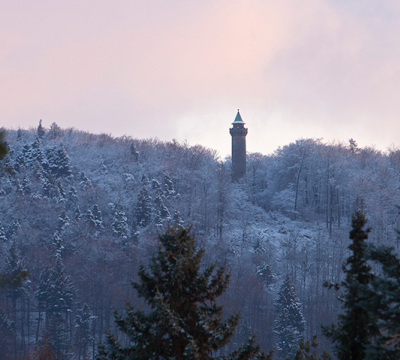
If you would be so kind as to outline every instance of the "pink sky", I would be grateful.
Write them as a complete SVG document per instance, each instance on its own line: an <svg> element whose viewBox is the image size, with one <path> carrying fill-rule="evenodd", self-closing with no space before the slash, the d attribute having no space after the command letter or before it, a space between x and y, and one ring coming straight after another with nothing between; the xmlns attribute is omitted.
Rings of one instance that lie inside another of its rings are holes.
<svg viewBox="0 0 400 360"><path fill-rule="evenodd" d="M36 127L40 118L46 128L54 121L62 127L72 127L97 133L105 132L116 136L129 135L139 138L157 137L163 140L175 139L214 148L223 156L230 154L230 136L228 130L238 107L248 127L248 151L267 154L295 139L313 137L343 141L353 138L362 146L373 144L384 150L391 145L400 146L400 1L342 0L168 0L117 0L19 1L0 2L0 123L7 128Z"/></svg>

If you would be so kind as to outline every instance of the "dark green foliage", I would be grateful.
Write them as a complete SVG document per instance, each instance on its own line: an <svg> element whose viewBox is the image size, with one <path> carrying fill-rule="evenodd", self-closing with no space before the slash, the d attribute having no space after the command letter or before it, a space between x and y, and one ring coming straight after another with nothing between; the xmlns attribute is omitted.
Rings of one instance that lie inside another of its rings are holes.
<svg viewBox="0 0 400 360"><path fill-rule="evenodd" d="M317 348L318 344L316 340L317 340L317 336L315 335L312 340L311 347L309 341L305 342L304 343L304 339L301 339L299 348L296 353L294 360L329 360L330 358L329 354L324 350L322 356L322 358L317 356ZM312 352L311 350L312 347Z"/></svg>
<svg viewBox="0 0 400 360"><path fill-rule="evenodd" d="M37 135L40 139L41 138L45 135L45 130L43 126L42 125L42 121L40 118L39 124L37 128Z"/></svg>
<svg viewBox="0 0 400 360"><path fill-rule="evenodd" d="M291 281L289 276L287 275L284 282L281 287L279 292L279 296L275 303L275 309L278 314L274 322L275 323L274 332L278 335L277 350L277 354L281 359L293 358L297 350L301 334L304 330L304 326L305 322L296 293L294 286Z"/></svg>
<svg viewBox="0 0 400 360"><path fill-rule="evenodd" d="M125 243L128 238L128 231L127 218L124 211L122 206L120 205L116 205L114 209L114 215L113 219L112 228L114 235L115 236L124 243Z"/></svg>
<svg viewBox="0 0 400 360"><path fill-rule="evenodd" d="M152 207L151 206L151 198L149 195L146 185L143 185L143 186L138 196L137 204L135 210L136 222L139 227L143 227L147 226L150 222L151 218Z"/></svg>
<svg viewBox="0 0 400 360"><path fill-rule="evenodd" d="M213 264L200 273L201 260L204 253L203 249L196 252L194 236L190 234L190 228L169 228L165 233L159 236L160 245L157 253L151 260L149 273L142 264L139 271L140 283L132 283L139 296L143 298L152 311L148 313L134 309L127 303L127 317L115 312L115 320L119 330L129 339L128 346L124 346L109 332L106 345L99 348L98 360L105 359L212 359L214 352L228 344L239 321L239 313L223 321L223 307L216 304L216 299L227 289L230 274L226 274L224 265L218 268ZM224 357L224 359L271 359L265 353L261 353L259 347L254 345L254 336L247 345L241 347L231 355Z"/></svg>
<svg viewBox="0 0 400 360"><path fill-rule="evenodd" d="M6 156L9 150L7 143L5 140L5 131L1 129L0 130L0 161L4 159Z"/></svg>
<svg viewBox="0 0 400 360"><path fill-rule="evenodd" d="M350 233L350 238L352 241L349 247L351 254L342 268L346 276L340 287L345 291L341 298L343 313L338 316L338 324L323 327L323 332L335 345L335 352L339 360L361 360L366 358L366 350L375 336L379 335L379 330L374 317L371 314L366 307L371 295L369 288L372 279L371 268L367 263L366 256L366 244L365 242L368 238L369 229L365 230L366 220L364 213L359 211L353 215L352 222L352 229Z"/></svg>
<svg viewBox="0 0 400 360"><path fill-rule="evenodd" d="M370 245L367 255L367 259L373 261L379 268L380 272L372 278L370 285L370 293L366 302L363 303L364 308L375 318L379 327L380 334L375 336L367 348L366 360L396 360L400 358L400 292L400 261L393 248L383 246L377 247Z"/></svg>

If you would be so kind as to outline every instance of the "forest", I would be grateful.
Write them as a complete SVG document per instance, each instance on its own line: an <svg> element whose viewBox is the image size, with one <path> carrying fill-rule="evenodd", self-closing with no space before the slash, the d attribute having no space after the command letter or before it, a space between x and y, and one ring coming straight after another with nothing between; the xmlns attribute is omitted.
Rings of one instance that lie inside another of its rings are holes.
<svg viewBox="0 0 400 360"><path fill-rule="evenodd" d="M356 141L327 143L320 139L301 139L280 148L268 155L253 153L247 155L247 175L240 181L232 184L230 158L222 159L211 149L178 141L164 142L157 139L140 139L103 134L97 135L71 128L62 130L56 123L45 129L40 122L38 128L6 130L6 139L9 149L0 174L0 261L2 274L12 274L26 268L28 276L18 287L3 287L0 293L0 356L5 359L24 359L49 347L63 359L92 359L108 328L115 334L114 309L123 313L126 301L138 308L145 306L130 284L138 279L140 265L147 266L159 244L159 235L171 225L192 226L198 249L204 249L202 266L224 265L231 274L229 286L219 300L227 317L240 311L241 316L232 341L221 351L221 355L231 351L255 333L262 349L269 351L277 347L279 340L279 301L282 290L289 289L301 316L298 331L307 341L317 334L320 348L332 352L331 343L322 335L321 326L336 322L341 308L336 292L324 287L324 283L340 283L343 279L342 266L349 254L349 236L352 215L361 208L371 229L368 237L371 243L398 248L400 189L400 149L392 147L383 152L371 147L359 148Z"/></svg>

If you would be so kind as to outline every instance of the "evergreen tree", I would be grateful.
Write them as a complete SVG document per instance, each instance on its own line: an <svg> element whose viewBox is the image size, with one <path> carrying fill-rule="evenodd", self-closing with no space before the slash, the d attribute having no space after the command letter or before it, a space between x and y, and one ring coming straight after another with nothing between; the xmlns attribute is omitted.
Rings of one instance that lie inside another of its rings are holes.
<svg viewBox="0 0 400 360"><path fill-rule="evenodd" d="M175 209L173 217L173 222L177 225L183 225L183 222L181 218L180 213L178 209Z"/></svg>
<svg viewBox="0 0 400 360"><path fill-rule="evenodd" d="M335 344L334 349L339 360L362 360L366 358L366 350L374 337L379 335L379 329L374 318L365 306L370 300L371 293L369 288L372 279L371 268L367 263L366 254L366 242L370 229L364 230L366 223L364 212L358 211L352 216L352 229L350 232L350 238L352 241L349 247L351 254L343 268L346 278L341 283L340 287L344 288L344 293L339 299L342 303L343 313L338 315L338 324L323 327L324 334ZM334 285L337 290L340 285Z"/></svg>
<svg viewBox="0 0 400 360"><path fill-rule="evenodd" d="M62 143L58 149L54 148L49 148L47 151L47 157L49 164L49 168L52 173L57 176L62 176L66 177L70 176L72 172L71 170L70 159L66 152L66 151Z"/></svg>
<svg viewBox="0 0 400 360"><path fill-rule="evenodd" d="M56 173L60 176L64 176L66 177L70 176L72 172L71 169L70 162L71 162L69 157L63 145L62 143L57 151L57 159L56 166L57 164L57 169Z"/></svg>
<svg viewBox="0 0 400 360"><path fill-rule="evenodd" d="M6 243L7 243L8 240L6 234L5 230L1 223L0 224L0 245L2 245Z"/></svg>
<svg viewBox="0 0 400 360"><path fill-rule="evenodd" d="M140 233L138 229L137 224L135 220L133 220L132 225L131 231L131 235L132 243L137 245L139 242Z"/></svg>
<svg viewBox="0 0 400 360"><path fill-rule="evenodd" d="M75 335L75 343L78 349L78 357L80 360L82 355L83 360L89 359L87 356L88 352L88 347L92 344L94 340L91 334L91 325L95 317L92 315L89 307L86 302L82 308L77 310L76 320L75 321L76 325L75 326L76 330Z"/></svg>
<svg viewBox="0 0 400 360"><path fill-rule="evenodd" d="M14 165L14 169L18 172L22 172L25 165L24 158L25 157L21 154L16 157Z"/></svg>
<svg viewBox="0 0 400 360"><path fill-rule="evenodd" d="M42 168L47 169L49 166L47 160L42 149L42 147L41 142L39 137L38 136L33 144L32 143L31 150L31 157L32 161L38 165L40 167L44 167Z"/></svg>
<svg viewBox="0 0 400 360"><path fill-rule="evenodd" d="M39 124L37 128L37 135L40 139L41 138L45 135L45 130L43 126L42 125L42 121L40 118Z"/></svg>
<svg viewBox="0 0 400 360"><path fill-rule="evenodd" d="M23 147L22 151L23 159L23 164L26 165L30 165L32 162L33 161L32 152L31 148L29 144L25 144Z"/></svg>
<svg viewBox="0 0 400 360"><path fill-rule="evenodd" d="M170 228L163 234L159 236L160 245L157 253L151 260L149 274L142 264L139 271L140 283L133 283L133 286L153 311L146 314L143 310L135 310L127 303L127 318L115 313L115 320L118 327L129 339L127 347L123 345L109 332L106 345L99 348L98 360L117 359L212 359L216 351L229 343L239 320L239 313L223 321L223 307L216 304L216 300L227 288L230 274L226 274L224 265L217 269L215 264L207 267L204 272L200 272L201 260L204 253L203 249L196 252L194 236L190 234L190 229L179 227L175 229ZM261 353L259 346L254 345L254 335L247 345L241 347L232 354L223 358L228 359L271 359L265 353Z"/></svg>
<svg viewBox="0 0 400 360"><path fill-rule="evenodd" d="M57 181L57 186L59 191L60 197L61 200L65 200L66 198L66 194L63 187L61 182L59 181Z"/></svg>
<svg viewBox="0 0 400 360"><path fill-rule="evenodd" d="M95 229L96 225L95 219L93 214L91 210L89 208L86 214L85 219L85 220L89 226L90 227L93 229Z"/></svg>
<svg viewBox="0 0 400 360"><path fill-rule="evenodd" d="M138 226L143 227L147 226L150 222L151 218L151 210L152 212L151 203L151 198L149 195L146 185L143 185L143 186L138 196L137 206L135 211L136 221L138 225Z"/></svg>
<svg viewBox="0 0 400 360"><path fill-rule="evenodd" d="M367 255L367 259L373 262L377 271L371 280L370 287L370 292L365 302L359 304L368 311L370 315L376 322L379 328L379 334L373 337L372 341L366 346L366 360L395 360L400 359L400 340L399 336L400 332L400 260L394 249L389 247L369 245Z"/></svg>
<svg viewBox="0 0 400 360"><path fill-rule="evenodd" d="M315 335L312 340L311 346L309 341L305 342L304 343L304 339L301 339L299 348L298 349L295 356L294 360L329 360L330 358L329 354L324 350L322 356L322 358L317 356L317 347L318 345L317 340L317 336ZM313 351L311 353L311 349L312 347Z"/></svg>
<svg viewBox="0 0 400 360"><path fill-rule="evenodd" d="M56 250L56 256L54 267L50 269L46 268L40 275L40 279L36 293L39 303L39 311L44 310L45 312L46 326L45 333L48 341L57 356L60 357L66 354L70 342L68 328L69 316L72 310L74 294L74 290L72 282L69 277L65 273L65 271L61 256L61 247ZM39 313L39 320L41 314Z"/></svg>
<svg viewBox="0 0 400 360"><path fill-rule="evenodd" d="M73 211L73 217L74 215L73 219L77 221L81 219L82 216L79 205L76 205Z"/></svg>
<svg viewBox="0 0 400 360"><path fill-rule="evenodd" d="M164 176L164 193L166 197L167 197L171 196L175 194L174 185L170 177L166 174Z"/></svg>
<svg viewBox="0 0 400 360"><path fill-rule="evenodd" d="M53 140L60 136L62 132L61 128L54 122L53 122L50 127L49 132L48 130L48 135L51 140Z"/></svg>
<svg viewBox="0 0 400 360"><path fill-rule="evenodd" d="M136 162L138 162L139 158L139 152L137 151L135 146L134 143L131 143L130 148L131 155L133 156Z"/></svg>
<svg viewBox="0 0 400 360"><path fill-rule="evenodd" d="M20 224L19 224L18 220L14 220L9 226L6 233L7 239L11 240L17 233L20 228Z"/></svg>
<svg viewBox="0 0 400 360"><path fill-rule="evenodd" d="M21 185L22 187L22 191L23 189L24 194L29 195L31 193L30 182L28 178L27 178L25 174Z"/></svg>
<svg viewBox="0 0 400 360"><path fill-rule="evenodd" d="M128 238L128 231L127 218L123 209L121 205L116 205L114 209L114 216L112 226L112 228L114 235L125 243Z"/></svg>
<svg viewBox="0 0 400 360"><path fill-rule="evenodd" d="M26 267L16 246L16 242L13 241L7 255L5 259L5 275L10 279L18 279L18 274L27 273ZM13 306L15 309L16 305L15 304L18 298L20 298L26 291L26 278L14 283L10 283L6 286L7 296L12 299Z"/></svg>
<svg viewBox="0 0 400 360"><path fill-rule="evenodd" d="M11 347L12 342L15 335L15 329L13 325L14 325L12 321L8 319L3 309L0 308L0 358L3 359L10 359Z"/></svg>
<svg viewBox="0 0 400 360"><path fill-rule="evenodd" d="M69 218L67 215L65 210L63 210L63 212L59 215L58 219L58 223L57 230L61 233L65 228L65 227L69 225Z"/></svg>
<svg viewBox="0 0 400 360"><path fill-rule="evenodd" d="M44 178L42 182L43 195L44 197L51 198L53 191L53 186L51 182L48 178Z"/></svg>
<svg viewBox="0 0 400 360"><path fill-rule="evenodd" d="M70 190L67 195L67 204L69 208L72 208L78 204L78 197L76 188L73 186L71 186Z"/></svg>
<svg viewBox="0 0 400 360"><path fill-rule="evenodd" d="M83 188L91 187L92 185L92 184L90 180L86 175L84 171L82 171L79 176L80 184L82 187Z"/></svg>
<svg viewBox="0 0 400 360"><path fill-rule="evenodd" d="M22 132L21 128L18 128L17 133L17 141L22 141Z"/></svg>
<svg viewBox="0 0 400 360"><path fill-rule="evenodd" d="M270 265L266 262L261 262L257 267L256 273L261 282L267 287L272 284L276 281L276 277L275 273Z"/></svg>
<svg viewBox="0 0 400 360"><path fill-rule="evenodd" d="M99 231L103 229L104 228L102 216L101 212L97 204L95 204L92 209L92 213L94 217L95 226L97 231Z"/></svg>
<svg viewBox="0 0 400 360"><path fill-rule="evenodd" d="M304 327L305 321L300 308L300 304L296 294L294 286L291 281L289 276L287 275L283 284L282 285L278 294L278 298L275 302L275 309L278 315L274 322L275 323L274 332L278 335L277 350L277 354L281 359L292 358L295 356L300 340L301 333L304 331Z"/></svg>

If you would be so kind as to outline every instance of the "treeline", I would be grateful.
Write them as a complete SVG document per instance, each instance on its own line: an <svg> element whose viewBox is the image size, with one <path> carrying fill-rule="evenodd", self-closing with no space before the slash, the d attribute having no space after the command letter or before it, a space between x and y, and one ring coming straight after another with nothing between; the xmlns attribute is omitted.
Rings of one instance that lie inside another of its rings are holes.
<svg viewBox="0 0 400 360"><path fill-rule="evenodd" d="M242 317L231 345L233 349L255 331L264 350L272 349L278 340L273 330L276 317L274 302L288 275L297 292L305 322L302 331L306 339L317 333L322 347L330 349L320 333L320 325L334 321L339 308L335 295L322 286L325 281L340 282L342 264L347 255L349 220L357 205L363 207L373 229L369 238L378 243L395 244L396 234L400 162L400 152L394 149L385 154L370 148L359 149L356 144L325 144L318 140L300 140L281 149L269 156L251 153L248 157L248 173L241 183L232 185L229 160L221 161L215 152L201 146L175 142L162 142L156 139L140 140L127 137L117 138L105 134L95 135L73 129L61 129L54 123L46 130L40 122L38 129L7 131L9 151L0 180L0 231L2 272L8 274L27 268L30 280L19 288L6 287L1 290L2 328L8 340L6 352L10 358L23 358L52 344L67 358L81 358L91 355L107 329L114 329L113 308L122 309L126 299L136 306L141 304L130 287L130 281L135 279L140 263L146 264L157 247L157 233L170 224L192 224L198 244L205 248L204 265L218 261L232 271L231 285L222 299L226 314L241 311Z"/></svg>

